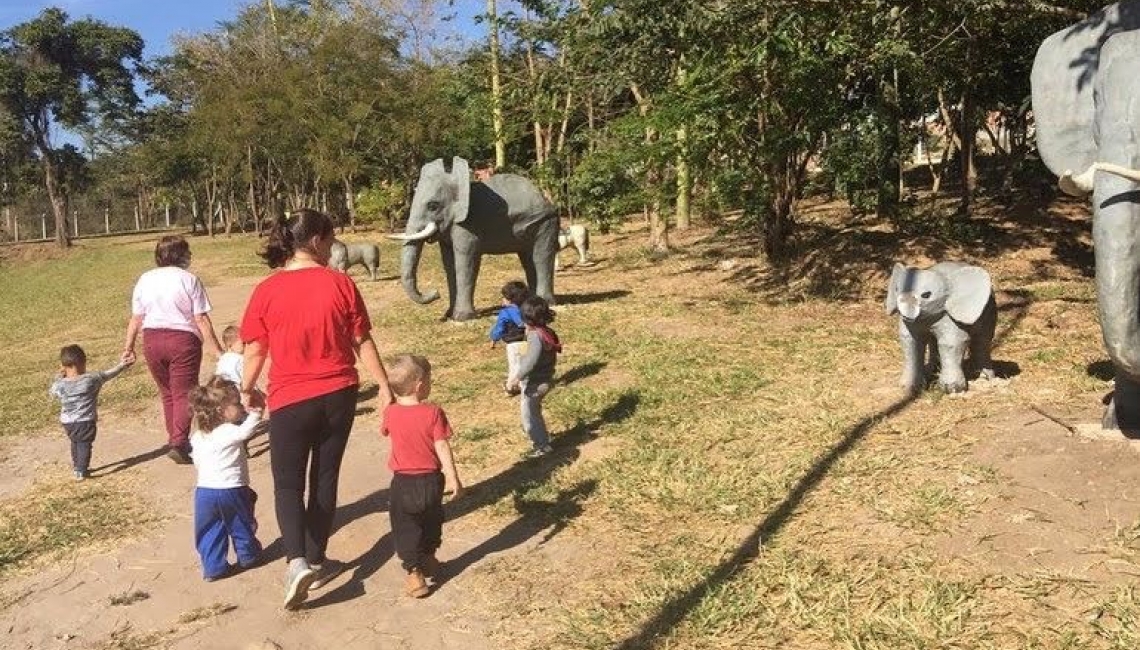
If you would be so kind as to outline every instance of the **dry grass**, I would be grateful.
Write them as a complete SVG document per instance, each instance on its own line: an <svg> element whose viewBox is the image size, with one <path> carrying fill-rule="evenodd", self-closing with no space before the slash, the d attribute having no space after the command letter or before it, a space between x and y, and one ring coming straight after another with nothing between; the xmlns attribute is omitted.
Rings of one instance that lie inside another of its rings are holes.
<svg viewBox="0 0 1140 650"><path fill-rule="evenodd" d="M702 227L677 237L679 252L656 260L639 247L645 233L636 229L595 239L596 268L567 270L557 281L563 304L555 325L567 345L558 372L572 380L552 393L545 404L557 451L542 462L517 463L526 443L518 429L516 403L501 396L502 351L485 348L490 316L463 326L437 322L442 306L415 307L400 296L390 274L397 247L383 243L380 283L361 282L384 355L405 351L427 354L435 366L433 398L445 406L457 432L455 448L471 496L452 506L453 528L495 529L494 549L527 551L495 555L464 572L464 587L476 594L472 606L496 622L497 645L512 648L851 648L1132 648L1140 641L1139 608L1129 581L1052 566L1045 551L1035 572L949 551L943 542L988 513L1011 483L999 469L977 461L978 441L1006 433L992 422L1035 406L1064 415L1094 416L1105 385L1095 369L1104 365L1091 282L1084 274L1087 218L1064 205L978 222L979 235L961 244L930 234L906 238L885 228L850 221L833 205L807 210L799 264L775 270L755 261L753 241ZM965 399L930 392L902 401L895 384L900 366L894 321L882 311L881 292L892 261L979 260L994 275L1001 310L995 356L1009 381L974 385ZM251 239L192 244L207 282L257 269ZM1140 568L1137 522L1126 521L1088 545L1121 577ZM116 252L87 251L113 269L120 295L146 265L146 247L141 244ZM23 380L20 389L0 387L0 408L15 408L24 427L47 426L48 408L20 393L44 382ZM475 304L494 305L500 284L520 274L514 259L485 259ZM90 324L73 333L91 338L96 326L108 329L106 352L117 344L126 307L104 319L89 306ZM140 400L130 380L107 388L111 403L130 409ZM436 254L425 254L419 278L428 287L444 286ZM51 372L51 348L43 360L9 343L16 362ZM68 332L46 305L32 310L43 331ZM363 402L362 422L369 427L378 417L374 400ZM0 269L0 297L16 280ZM0 319L0 334L19 325Z"/></svg>
<svg viewBox="0 0 1140 650"><path fill-rule="evenodd" d="M29 491L19 497L0 502L0 575L23 566L32 565L61 557L78 549L95 545L103 545L134 536L155 521L156 517L149 504L139 497L137 478L110 476L95 481L75 482L60 470L41 477Z"/></svg>

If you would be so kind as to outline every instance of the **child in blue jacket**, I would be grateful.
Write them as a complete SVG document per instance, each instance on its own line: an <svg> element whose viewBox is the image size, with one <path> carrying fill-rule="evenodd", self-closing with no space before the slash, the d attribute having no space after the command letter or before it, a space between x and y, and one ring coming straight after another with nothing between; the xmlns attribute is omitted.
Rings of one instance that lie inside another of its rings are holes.
<svg viewBox="0 0 1140 650"><path fill-rule="evenodd" d="M490 332L491 347L494 348L499 341L505 342L508 371L504 387L506 394L512 396L518 394L517 383L517 369L525 344L526 332L520 309L521 304L531 295L527 285L520 281L510 281L501 288L502 307L499 311L495 323Z"/></svg>

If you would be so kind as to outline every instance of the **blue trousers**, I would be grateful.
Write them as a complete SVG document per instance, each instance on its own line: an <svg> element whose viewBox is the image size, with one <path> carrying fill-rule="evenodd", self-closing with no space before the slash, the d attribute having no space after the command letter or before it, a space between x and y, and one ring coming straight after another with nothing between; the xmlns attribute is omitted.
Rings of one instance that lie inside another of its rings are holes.
<svg viewBox="0 0 1140 650"><path fill-rule="evenodd" d="M206 579L222 577L231 569L228 562L229 540L233 540L238 565L245 568L255 564L263 548L256 537L257 524L254 515L254 505L258 496L251 488L244 486L224 489L196 488L194 499L194 517L195 543L202 562L203 574Z"/></svg>

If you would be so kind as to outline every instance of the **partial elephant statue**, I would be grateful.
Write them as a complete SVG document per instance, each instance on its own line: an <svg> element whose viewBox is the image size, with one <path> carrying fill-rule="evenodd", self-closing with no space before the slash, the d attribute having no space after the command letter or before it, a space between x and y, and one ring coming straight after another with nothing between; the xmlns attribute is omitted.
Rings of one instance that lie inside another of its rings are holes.
<svg viewBox="0 0 1140 650"><path fill-rule="evenodd" d="M346 244L334 239L330 254L329 267L347 274L348 269L357 264L361 264L368 270L371 280L377 280L379 256L379 248L376 244L368 243L350 243Z"/></svg>
<svg viewBox="0 0 1140 650"><path fill-rule="evenodd" d="M521 262L528 285L534 293L554 305L553 278L558 241L558 212L530 180L516 174L498 173L480 182L471 182L467 160L455 156L449 171L441 158L426 164L422 168L412 201L411 211L404 235L389 235L404 242L401 265L401 278L406 293L415 302L426 304L439 298L438 292L421 293L418 287L417 272L424 242L438 241L449 290L449 307L444 317L459 321L475 317L473 297L482 255L516 253Z"/></svg>
<svg viewBox="0 0 1140 650"><path fill-rule="evenodd" d="M899 313L899 337L903 355L903 368L900 383L910 394L922 391L926 384L926 350L930 349L932 365L939 365L939 384L947 393L964 392L968 386L962 364L968 347L971 362L983 378L994 378L990 352L995 331L997 310L989 274L982 268L955 262L942 262L924 270L895 263L889 282L885 307L888 315Z"/></svg>
<svg viewBox="0 0 1140 650"><path fill-rule="evenodd" d="M565 228L560 230L558 237L558 247L559 251L563 250L571 246L573 246L578 254L578 266L589 264L589 233L585 226L580 224L573 224ZM560 270L561 267L559 258L556 255L555 270Z"/></svg>
<svg viewBox="0 0 1140 650"><path fill-rule="evenodd" d="M1032 99L1038 149L1045 165L1059 177L1062 190L1079 196L1092 192L1094 249L1099 318L1106 350L1115 368L1115 391L1102 420L1103 427L1140 433L1140 229L1140 173L1135 169L1140 161L1140 75L1140 0L1115 3L1044 40L1038 49L1031 75Z"/></svg>

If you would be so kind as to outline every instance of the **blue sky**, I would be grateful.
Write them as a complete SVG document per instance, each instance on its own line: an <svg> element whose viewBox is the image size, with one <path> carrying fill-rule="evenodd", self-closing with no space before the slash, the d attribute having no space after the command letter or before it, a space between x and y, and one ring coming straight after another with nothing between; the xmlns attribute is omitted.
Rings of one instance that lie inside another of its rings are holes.
<svg viewBox="0 0 1140 650"><path fill-rule="evenodd" d="M115 25L129 27L140 33L146 44L145 56L150 57L169 52L171 37L179 33L192 34L212 30L218 22L234 17L242 5L249 4L245 0L0 0L0 31L37 16L45 7L58 6L74 18L93 17ZM480 37L483 31L481 25L476 25L472 17L484 10L485 0L454 0L453 9L448 10L444 1L439 3L444 10L454 11L457 15L447 30L471 37ZM276 0L281 5L286 0Z"/></svg>

